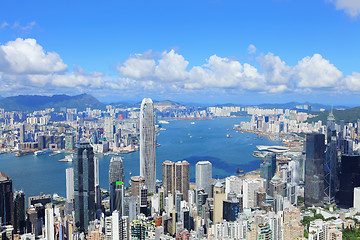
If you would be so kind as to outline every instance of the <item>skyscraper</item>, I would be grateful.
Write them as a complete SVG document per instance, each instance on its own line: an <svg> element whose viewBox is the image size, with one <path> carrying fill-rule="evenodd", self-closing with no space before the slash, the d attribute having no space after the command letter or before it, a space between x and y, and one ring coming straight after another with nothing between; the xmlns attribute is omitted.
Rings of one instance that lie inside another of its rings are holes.
<svg viewBox="0 0 360 240"><path fill-rule="evenodd" d="M72 168L67 168L66 171L66 194L67 202L72 202L72 200L74 196L74 169Z"/></svg>
<svg viewBox="0 0 360 240"><path fill-rule="evenodd" d="M210 195L211 193L211 189L212 169L212 164L208 161L201 161L196 164L196 189L198 190L202 189L207 193Z"/></svg>
<svg viewBox="0 0 360 240"><path fill-rule="evenodd" d="M178 191L183 194L184 200L188 202L188 193L190 182L189 183L190 176L189 163L186 161L179 161L175 163L167 160L167 161L163 162L162 167L163 184L166 197L168 193L171 193L174 197L177 190Z"/></svg>
<svg viewBox="0 0 360 240"><path fill-rule="evenodd" d="M123 164L122 157L112 157L110 161L109 174L109 184L113 183L114 182L120 181L124 182L125 181L125 177Z"/></svg>
<svg viewBox="0 0 360 240"><path fill-rule="evenodd" d="M327 132L326 130L327 138L327 142L325 155L324 174L324 203L330 204L335 202L335 196L336 190L338 186L338 171L337 148L337 136L335 128L335 119L333 113L331 112L328 117L327 122Z"/></svg>
<svg viewBox="0 0 360 240"><path fill-rule="evenodd" d="M18 191L14 193L14 229L15 233L23 234L25 233L26 223L25 218L26 220L25 203L25 195L23 191Z"/></svg>
<svg viewBox="0 0 360 240"><path fill-rule="evenodd" d="M12 185L12 181L9 177L9 176L1 172L0 173L0 200L1 198L0 205L0 220L1 220L0 224L3 225L12 225L13 221L13 198Z"/></svg>
<svg viewBox="0 0 360 240"><path fill-rule="evenodd" d="M95 185L94 180L95 176L94 171L94 156L93 149L88 142L81 142L77 144L76 151L76 155L74 161L74 188L75 206L74 204L75 212L75 225L79 231L83 232L87 232L88 228L88 223L95 219Z"/></svg>
<svg viewBox="0 0 360 240"><path fill-rule="evenodd" d="M324 172L325 150L325 137L323 134L313 133L306 135L306 151L305 174L305 204L308 208L313 205L316 206L322 206L324 198Z"/></svg>
<svg viewBox="0 0 360 240"><path fill-rule="evenodd" d="M154 108L152 100L149 98L144 98L141 104L140 113L140 175L145 178L145 184L147 188L149 193L154 193L156 184L156 151L155 128L155 123Z"/></svg>
<svg viewBox="0 0 360 240"><path fill-rule="evenodd" d="M109 175L110 197L110 211L112 212L116 210L117 210L121 217L124 213L124 171L122 159L121 157L112 157L110 162Z"/></svg>
<svg viewBox="0 0 360 240"><path fill-rule="evenodd" d="M114 122L112 117L110 116L106 116L104 121L104 125L105 137L107 141L112 141L114 136L115 130Z"/></svg>
<svg viewBox="0 0 360 240"><path fill-rule="evenodd" d="M360 155L345 155L345 154L341 156L340 184L339 191L337 197L337 201L338 205L349 208L353 207L354 193L354 188L360 187Z"/></svg>
<svg viewBox="0 0 360 240"><path fill-rule="evenodd" d="M21 143L25 142L26 138L25 140L25 124L20 124L20 141Z"/></svg>

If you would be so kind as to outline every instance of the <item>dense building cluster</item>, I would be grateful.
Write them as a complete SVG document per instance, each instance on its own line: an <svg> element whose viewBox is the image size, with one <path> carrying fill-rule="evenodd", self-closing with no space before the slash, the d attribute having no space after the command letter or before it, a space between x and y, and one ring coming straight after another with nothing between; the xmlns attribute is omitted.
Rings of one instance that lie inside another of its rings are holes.
<svg viewBox="0 0 360 240"><path fill-rule="evenodd" d="M66 198L43 195L28 198L28 205L23 191L13 192L11 178L4 173L0 173L0 239L106 239L110 240L123 239L258 239L281 240L294 239L341 240L344 228L355 228L359 219L357 215L360 210L360 157L354 149L356 142L352 137L354 125L336 124L334 117L331 113L325 126L313 124L306 135L301 148L261 148L263 159L259 170L244 174L239 169L237 175L229 176L224 179L214 179L212 173L212 163L208 161L198 161L195 166L195 183L190 182L190 164L186 161L175 162L168 160L162 163L162 181L156 180L156 133L154 104L151 99L144 99L139 110L139 122L126 122L139 134L140 176L131 176L130 187L125 183L123 159L115 156L111 159L109 169L109 190L101 189L99 183L99 168L98 161L94 154L99 148L89 135L92 131L76 131L69 144L66 140L70 135L65 135L65 147L73 144L74 158L73 167L66 170ZM239 130L264 131L276 131L280 134L285 134L294 130L292 122L303 121L303 114L281 109L258 111L254 108L248 108L249 113L256 113L249 123L243 123ZM117 131L112 117L106 115L101 137L107 140L116 137ZM34 133L23 128L19 133L20 142L26 143ZM213 107L210 111L214 114L221 114L225 111L242 111L237 108L227 108L222 111ZM286 151L287 161L278 161ZM113 141L108 145L113 149L117 142ZM122 127L120 137L124 131ZM354 131L357 133L357 124Z"/></svg>

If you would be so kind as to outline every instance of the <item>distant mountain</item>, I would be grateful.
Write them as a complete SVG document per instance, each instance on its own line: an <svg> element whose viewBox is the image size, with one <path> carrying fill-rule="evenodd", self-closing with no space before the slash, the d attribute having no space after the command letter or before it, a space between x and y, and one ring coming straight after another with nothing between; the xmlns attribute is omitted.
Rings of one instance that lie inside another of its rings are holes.
<svg viewBox="0 0 360 240"><path fill-rule="evenodd" d="M184 106L184 105L174 101L169 100L165 100L161 101L153 100L154 106L161 106L170 105L176 107L180 106ZM141 102L134 103L124 102L117 102L108 104L116 107L120 107L124 108L129 107L139 107L141 106Z"/></svg>
<svg viewBox="0 0 360 240"><path fill-rule="evenodd" d="M258 107L265 108L276 108L293 109L297 107L295 106L302 105L311 105L312 109L312 111L318 111L321 109L330 110L332 107L331 105L327 105L315 103L306 102L302 103L296 102L289 102L287 103L279 103L267 104L263 104L257 105ZM348 107L346 106L333 106L333 110L334 109L348 109Z"/></svg>
<svg viewBox="0 0 360 240"><path fill-rule="evenodd" d="M105 104L99 102L96 98L91 95L87 94L82 94L73 96L65 95L42 96L40 95L23 95L8 97L0 99L0 108L3 108L7 111L30 111L41 110L47 108L55 108L55 110L59 110L61 107L72 108L77 108L79 112L84 110L89 107L95 109L105 109Z"/></svg>
<svg viewBox="0 0 360 240"><path fill-rule="evenodd" d="M354 107L356 108L351 108L343 110L333 110L334 118L335 116L336 123L340 123L340 120L344 120L346 122L356 122L359 118L360 120L360 107ZM327 111L321 112L312 112L312 114L317 115L316 117L309 119L308 118L308 122L315 122L320 120L324 123L322 124L326 123L327 119L328 116L330 111L328 109Z"/></svg>

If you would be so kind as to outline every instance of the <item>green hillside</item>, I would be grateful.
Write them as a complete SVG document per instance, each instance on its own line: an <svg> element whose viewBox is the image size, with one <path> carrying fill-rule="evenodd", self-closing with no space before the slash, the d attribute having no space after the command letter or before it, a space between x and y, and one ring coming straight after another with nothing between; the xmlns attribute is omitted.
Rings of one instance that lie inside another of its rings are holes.
<svg viewBox="0 0 360 240"><path fill-rule="evenodd" d="M356 108L352 108L343 110L333 110L334 118L335 116L336 123L340 124L340 120L344 120L346 122L356 122L359 118L360 120L360 107L354 107ZM324 124L326 121L330 111L329 110L322 112L312 112L311 114L315 115L319 115L313 118L309 118L307 122L315 122L321 120Z"/></svg>

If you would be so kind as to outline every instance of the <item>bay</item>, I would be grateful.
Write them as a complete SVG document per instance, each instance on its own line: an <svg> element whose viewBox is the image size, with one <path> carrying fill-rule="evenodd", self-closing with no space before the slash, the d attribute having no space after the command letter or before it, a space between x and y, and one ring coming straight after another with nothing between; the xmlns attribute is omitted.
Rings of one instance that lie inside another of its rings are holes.
<svg viewBox="0 0 360 240"><path fill-rule="evenodd" d="M211 162L213 166L213 178L222 178L236 174L237 168L242 169L246 172L259 168L261 160L252 156L253 151L257 150L255 145L277 145L281 142L274 142L265 137L262 139L256 138L256 134L235 132L232 128L234 124L238 124L242 121L249 121L251 118L243 117L238 118L218 118L210 120L184 121L170 121L169 124L161 124L165 131L160 131L156 141L162 145L157 150L157 178L161 180L162 170L162 162L169 160L173 161L186 160L190 163L190 178L193 183L195 180L195 165L198 161L207 160ZM37 195L41 192L48 194L58 193L61 197L66 195L66 184L65 169L73 166L71 162L57 162L65 157L64 153L58 154L53 156L45 155L38 156L30 155L17 157L13 154L0 154L0 171L8 175L13 181L13 186L14 190L18 190L22 189L27 197ZM139 175L139 152L124 154L125 181L128 183L131 171L132 176ZM105 156L101 154L97 154L99 161L100 183L102 188L108 189L108 173L110 160L112 156ZM232 137L227 137L228 133Z"/></svg>

